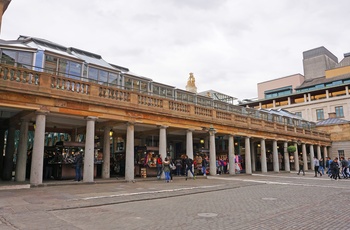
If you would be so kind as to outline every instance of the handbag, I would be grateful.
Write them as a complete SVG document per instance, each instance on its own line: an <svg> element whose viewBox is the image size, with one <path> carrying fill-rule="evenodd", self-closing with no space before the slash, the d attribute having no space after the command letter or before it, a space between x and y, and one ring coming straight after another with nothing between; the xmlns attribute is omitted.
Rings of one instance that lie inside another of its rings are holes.
<svg viewBox="0 0 350 230"><path fill-rule="evenodd" d="M171 164L169 165L172 170L175 170L176 168L176 167L173 163L169 163Z"/></svg>

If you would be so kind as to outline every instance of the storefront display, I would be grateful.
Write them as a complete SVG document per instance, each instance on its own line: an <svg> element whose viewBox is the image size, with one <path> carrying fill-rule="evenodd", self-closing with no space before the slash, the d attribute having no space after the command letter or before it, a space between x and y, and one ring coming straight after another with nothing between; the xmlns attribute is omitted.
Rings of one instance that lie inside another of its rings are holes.
<svg viewBox="0 0 350 230"><path fill-rule="evenodd" d="M45 147L45 157L49 159L47 160L44 159L44 163L46 163L45 168L50 168L51 166L52 172L51 176L55 179L73 179L75 176L75 167L74 163L75 157L77 152L84 154L85 143L79 142L57 142L56 146L50 147ZM95 157L94 174L95 178L97 174L97 168L101 168L102 160L101 156L101 152L96 149L95 152Z"/></svg>
<svg viewBox="0 0 350 230"><path fill-rule="evenodd" d="M140 176L144 177L144 175L149 176L156 176L157 174L156 162L159 154L159 149L160 148L156 147L140 146L142 147L136 147L135 150L135 176Z"/></svg>

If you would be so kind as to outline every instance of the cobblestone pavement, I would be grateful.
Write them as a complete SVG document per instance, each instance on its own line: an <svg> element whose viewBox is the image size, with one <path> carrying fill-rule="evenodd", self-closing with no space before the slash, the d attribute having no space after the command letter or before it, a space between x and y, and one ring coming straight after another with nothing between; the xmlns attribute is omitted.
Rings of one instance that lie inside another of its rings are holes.
<svg viewBox="0 0 350 230"><path fill-rule="evenodd" d="M350 180L331 181L327 176L314 178L312 172L304 176L298 176L294 173L264 174L226 176L210 176L206 179L202 178L186 181L183 177L175 178L172 183L154 180L139 180L134 183L128 183L112 180L92 184L52 182L43 187L27 188L23 184L21 189L0 188L0 229L140 229L268 229L349 229L350 221Z"/></svg>

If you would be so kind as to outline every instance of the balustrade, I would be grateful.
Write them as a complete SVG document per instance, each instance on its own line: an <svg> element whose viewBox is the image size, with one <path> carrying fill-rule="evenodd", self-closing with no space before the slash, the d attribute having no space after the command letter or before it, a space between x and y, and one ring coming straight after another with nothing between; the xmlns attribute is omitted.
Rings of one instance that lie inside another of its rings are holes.
<svg viewBox="0 0 350 230"><path fill-rule="evenodd" d="M10 66L0 65L0 76L2 80L21 83L25 83L30 84L39 85L39 82L40 76L37 72L22 68L18 68Z"/></svg>
<svg viewBox="0 0 350 230"><path fill-rule="evenodd" d="M187 104L182 103L175 101L169 101L169 109L174 111L188 113L190 112L190 106Z"/></svg>
<svg viewBox="0 0 350 230"><path fill-rule="evenodd" d="M90 84L82 81L76 80L69 78L58 76L52 76L51 79L51 88L54 89L68 91L84 94L86 94L86 95L90 94L89 89L90 91Z"/></svg>
<svg viewBox="0 0 350 230"><path fill-rule="evenodd" d="M279 132L311 136L330 139L330 135L328 134L311 131L309 126L296 126L289 124L284 124L276 121L268 121L269 118L268 113L261 111L256 111L242 107L221 102L206 106L193 103L186 103L178 101L172 98L165 98L157 96L152 96L133 91L118 88L114 86L102 85L91 82L83 81L61 76L52 75L47 73L34 71L24 68L19 68L3 64L0 64L0 80L9 82L7 89L16 88L16 84L30 84L39 86L41 92L45 92L52 93L56 91L75 93L86 96L86 102L99 100L97 98L109 99L146 107L151 107L157 109L162 109L163 114L166 110L170 114L174 112L184 113L189 115L189 119L193 118L198 119L198 118L211 119L215 118L225 121L229 125L236 122L241 124L267 129L273 129ZM27 90L35 90L28 87ZM51 88L51 91L46 90Z"/></svg>

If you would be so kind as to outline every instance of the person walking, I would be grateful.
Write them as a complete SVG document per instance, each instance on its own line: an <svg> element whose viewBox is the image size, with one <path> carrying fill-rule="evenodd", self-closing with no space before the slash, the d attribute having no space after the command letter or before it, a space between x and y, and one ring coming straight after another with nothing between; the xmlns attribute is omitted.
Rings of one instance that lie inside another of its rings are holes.
<svg viewBox="0 0 350 230"><path fill-rule="evenodd" d="M319 169L318 169L321 174L324 175L325 174L324 171L324 162L322 156L319 160Z"/></svg>
<svg viewBox="0 0 350 230"><path fill-rule="evenodd" d="M330 168L330 166L332 162L331 158L329 157L327 157L326 164L327 171L326 172L330 178L332 176L332 172Z"/></svg>
<svg viewBox="0 0 350 230"><path fill-rule="evenodd" d="M159 155L156 162L157 172L157 179L160 179L161 177L162 172L163 168L162 164L163 162L161 156L162 155Z"/></svg>
<svg viewBox="0 0 350 230"><path fill-rule="evenodd" d="M305 172L303 167L304 163L301 157L299 157L299 172L296 174L299 175L302 170L304 176L305 176Z"/></svg>
<svg viewBox="0 0 350 230"><path fill-rule="evenodd" d="M81 174L81 170L83 159L82 152L78 151L76 154L74 161L75 167L75 181L80 181L82 177Z"/></svg>
<svg viewBox="0 0 350 230"><path fill-rule="evenodd" d="M170 162L167 157L166 157L162 163L164 164L162 164L163 166L163 170L165 175L165 179L166 183L169 183L170 181L170 173L171 169L170 166Z"/></svg>
<svg viewBox="0 0 350 230"><path fill-rule="evenodd" d="M196 178L194 174L192 169L193 165L193 160L186 155L185 158L186 174L185 172L186 176L186 181L188 178L188 171L190 171L192 173L194 181Z"/></svg>
<svg viewBox="0 0 350 230"><path fill-rule="evenodd" d="M206 176L206 169L208 165L207 157L206 154L203 158L202 163L202 170L203 176Z"/></svg>
<svg viewBox="0 0 350 230"><path fill-rule="evenodd" d="M182 175L181 170L182 172L182 159L178 158L175 162L176 166L176 175L178 176Z"/></svg>
<svg viewBox="0 0 350 230"><path fill-rule="evenodd" d="M338 177L340 179L339 173L339 169L338 158L336 158L330 163L331 179L333 179L337 180Z"/></svg>
<svg viewBox="0 0 350 230"><path fill-rule="evenodd" d="M319 173L321 177L322 175L319 171L319 161L315 155L313 160L314 166L315 176L313 177L317 177L318 172Z"/></svg>
<svg viewBox="0 0 350 230"><path fill-rule="evenodd" d="M340 164L341 162L342 174L344 179L348 179L349 177L349 175L347 171L349 166L348 163L348 161L343 157L340 158L341 160Z"/></svg>

